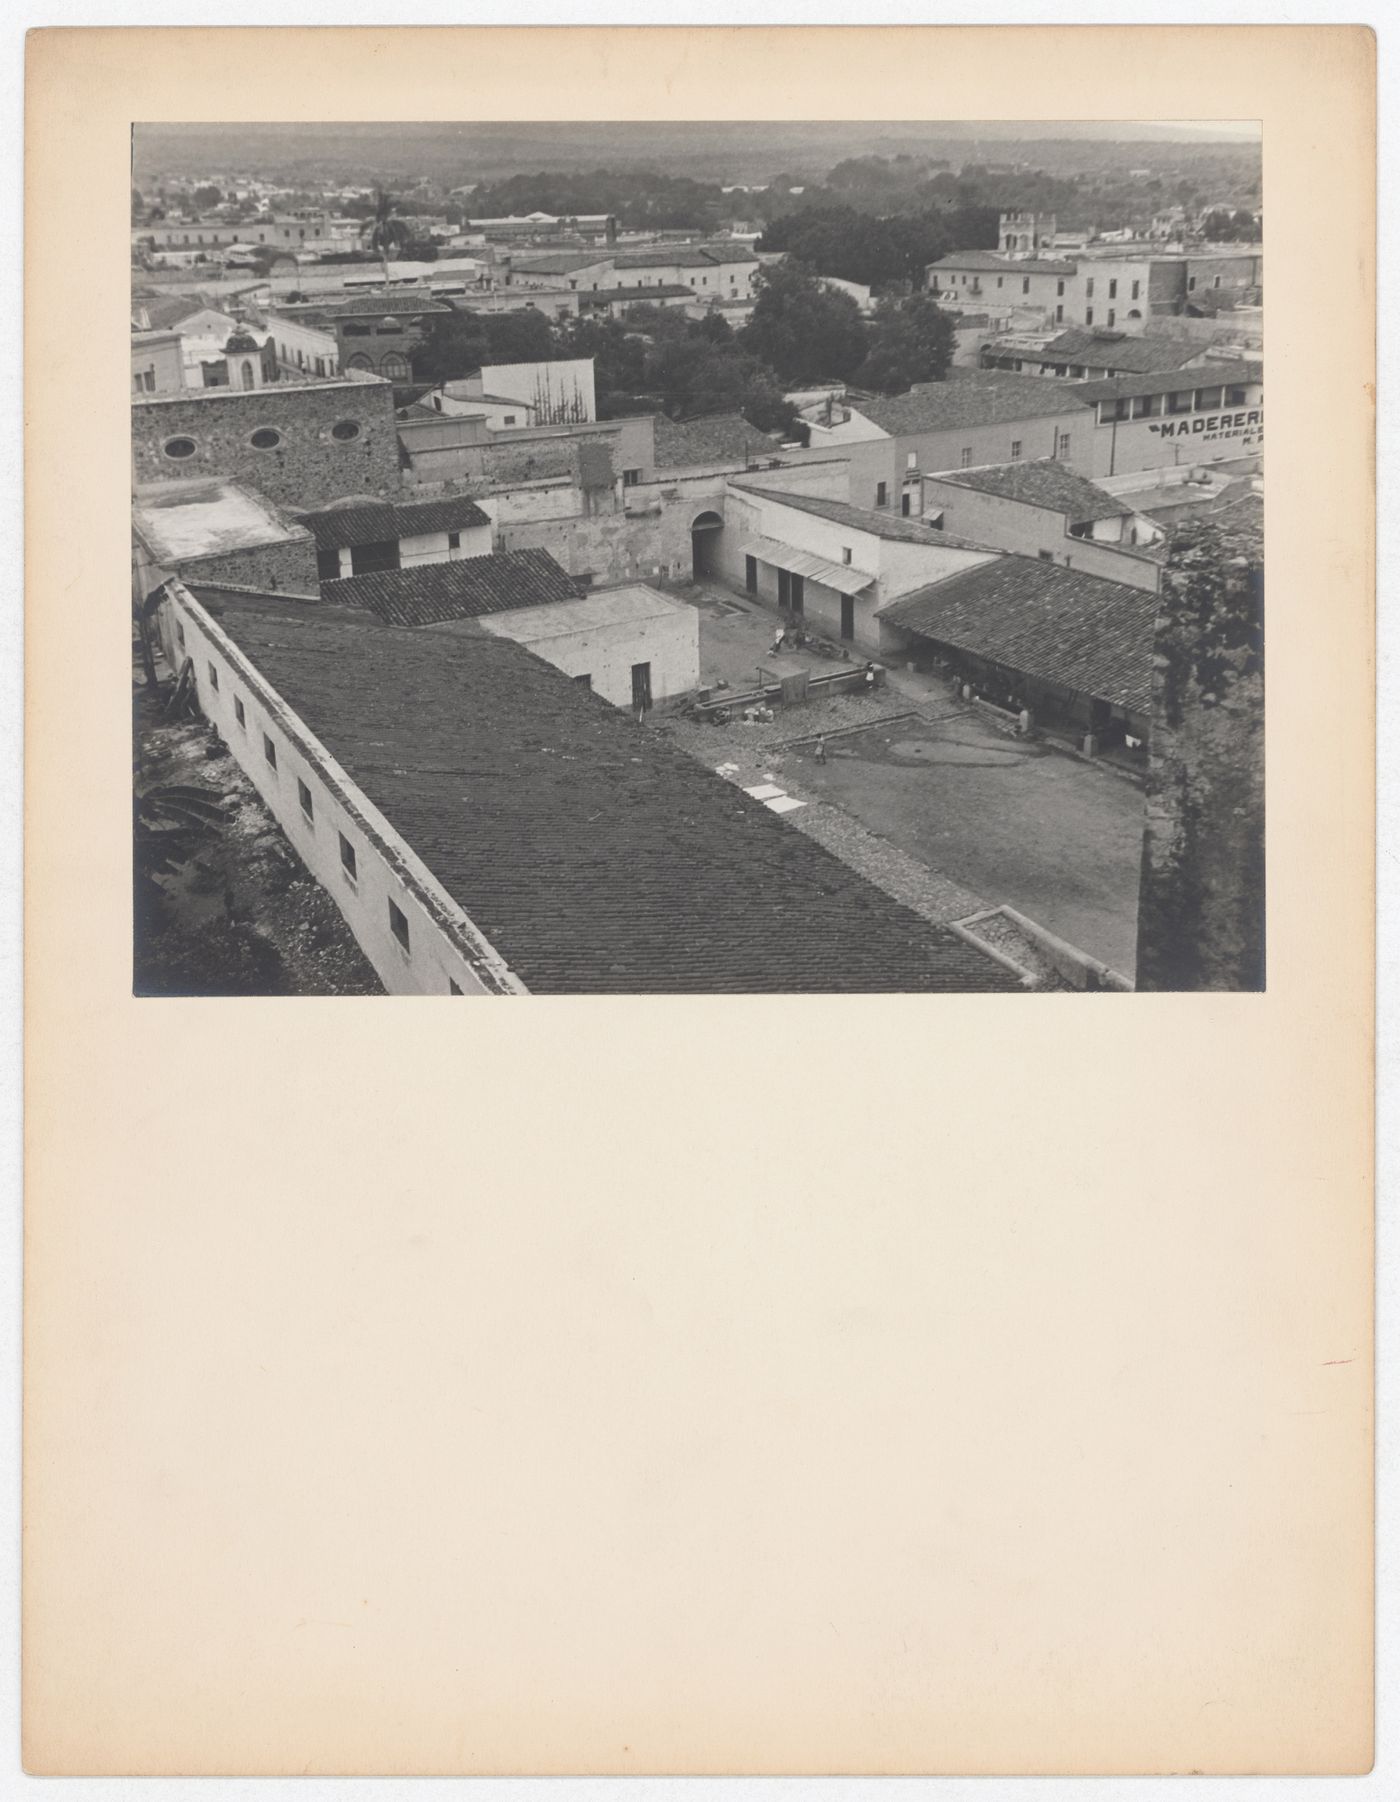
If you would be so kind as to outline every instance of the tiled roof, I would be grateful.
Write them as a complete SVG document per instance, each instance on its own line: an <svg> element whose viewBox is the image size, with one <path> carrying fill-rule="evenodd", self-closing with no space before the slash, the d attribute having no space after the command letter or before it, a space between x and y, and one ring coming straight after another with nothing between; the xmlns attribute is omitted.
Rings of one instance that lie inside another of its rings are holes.
<svg viewBox="0 0 1400 1802"><path fill-rule="evenodd" d="M1130 515L1130 507L1056 459L1039 459L940 474L939 481L1054 511L1077 523Z"/></svg>
<svg viewBox="0 0 1400 1802"><path fill-rule="evenodd" d="M312 532L320 550L383 542L398 538L490 524L490 518L466 495L412 502L366 502L362 505L323 508L297 516Z"/></svg>
<svg viewBox="0 0 1400 1802"><path fill-rule="evenodd" d="M625 286L609 290L600 290L597 295L587 294L583 298L589 303L631 304L667 298L694 298L693 290L682 284L665 283L648 286Z"/></svg>
<svg viewBox="0 0 1400 1802"><path fill-rule="evenodd" d="M758 487L746 482L734 482L736 492L752 494L828 520L854 531L866 532L885 540L938 547L981 551L992 548L893 513L857 507L848 503L808 495Z"/></svg>
<svg viewBox="0 0 1400 1802"><path fill-rule="evenodd" d="M945 645L1139 713L1151 711L1151 668L1157 599L1154 593L1040 560L1009 555L954 575L884 607L880 619Z"/></svg>
<svg viewBox="0 0 1400 1802"><path fill-rule="evenodd" d="M322 583L322 595L327 602L366 609L389 624L415 627L570 599L579 592L578 585L545 550L531 549L345 577Z"/></svg>
<svg viewBox="0 0 1400 1802"><path fill-rule="evenodd" d="M751 797L706 769L658 730L639 731L629 717L517 644L467 627L454 634L397 632L362 613L224 593L208 597L223 627L531 989L542 994L1009 992L1020 985L995 963L895 901Z"/></svg>
<svg viewBox="0 0 1400 1802"><path fill-rule="evenodd" d="M971 250L950 253L930 264L926 265L926 269L976 272L1071 275L1075 273L1077 265L1073 261L1039 258L1010 259L988 251Z"/></svg>
<svg viewBox="0 0 1400 1802"><path fill-rule="evenodd" d="M368 317L417 317L427 313L448 313L455 310L448 303L425 292L397 289L384 293L268 306L268 310L290 319L307 319L313 322L318 318L330 321Z"/></svg>
<svg viewBox="0 0 1400 1802"><path fill-rule="evenodd" d="M511 267L516 274L531 275L569 275L583 269L612 264L615 255L611 251L591 252L565 252L535 257L513 259Z"/></svg>
<svg viewBox="0 0 1400 1802"><path fill-rule="evenodd" d="M1217 387L1258 385L1263 381L1262 364L1243 361L1222 362L1177 371L1125 376L1092 382L1067 384L1068 389L1090 404L1101 400L1144 396Z"/></svg>
<svg viewBox="0 0 1400 1802"><path fill-rule="evenodd" d="M646 251L619 254L613 261L618 270L667 266L699 268L724 264L757 262L758 258L750 247L738 245L732 247L709 244L704 246L677 246Z"/></svg>
<svg viewBox="0 0 1400 1802"><path fill-rule="evenodd" d="M134 300L132 308L133 317L142 312L148 321L147 329L155 331L169 331L186 319L205 310L205 303L187 296L161 295L150 298Z"/></svg>
<svg viewBox="0 0 1400 1802"><path fill-rule="evenodd" d="M1178 369L1200 353L1202 346L1173 338L1100 333L1084 329L1072 329L1061 334L1043 346L1038 352L1026 353L1028 359L1058 364L1073 364L1131 374L1152 373ZM994 340L987 348L995 353Z"/></svg>
<svg viewBox="0 0 1400 1802"><path fill-rule="evenodd" d="M1086 384L1058 383L1043 377L954 368L943 382L919 384L901 396L860 403L859 411L892 437L1082 412Z"/></svg>
<svg viewBox="0 0 1400 1802"><path fill-rule="evenodd" d="M744 468L750 454L771 449L776 440L749 424L739 412L674 421L662 415L655 418L654 435L655 466L659 469L674 469L728 463Z"/></svg>

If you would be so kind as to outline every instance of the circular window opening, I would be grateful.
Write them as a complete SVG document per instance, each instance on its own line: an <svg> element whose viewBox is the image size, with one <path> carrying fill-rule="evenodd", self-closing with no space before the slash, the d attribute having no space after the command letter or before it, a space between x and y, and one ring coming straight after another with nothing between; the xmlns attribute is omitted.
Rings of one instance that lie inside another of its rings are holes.
<svg viewBox="0 0 1400 1802"><path fill-rule="evenodd" d="M261 428L251 434L250 442L252 446L261 450L269 450L277 447L281 442L282 436L280 432L272 428Z"/></svg>
<svg viewBox="0 0 1400 1802"><path fill-rule="evenodd" d="M346 442L352 441L360 435L360 426L356 421L344 420L335 424L331 429L332 437L339 441Z"/></svg>
<svg viewBox="0 0 1400 1802"><path fill-rule="evenodd" d="M164 455L174 460L183 460L195 455L197 447L194 440L187 437L176 437L166 441L164 448Z"/></svg>

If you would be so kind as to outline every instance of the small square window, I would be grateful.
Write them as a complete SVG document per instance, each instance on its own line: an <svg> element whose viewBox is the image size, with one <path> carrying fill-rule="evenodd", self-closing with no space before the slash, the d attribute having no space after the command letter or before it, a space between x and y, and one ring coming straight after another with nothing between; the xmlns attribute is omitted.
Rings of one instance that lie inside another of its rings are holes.
<svg viewBox="0 0 1400 1802"><path fill-rule="evenodd" d="M461 538L459 531L449 531L448 536L448 549L460 549Z"/></svg>
<svg viewBox="0 0 1400 1802"><path fill-rule="evenodd" d="M591 673L584 673L573 676L573 680L576 685L591 690L592 684Z"/></svg>
<svg viewBox="0 0 1400 1802"><path fill-rule="evenodd" d="M314 805L312 793L306 782L298 777L297 782L298 796L301 810L308 823L314 822Z"/></svg>
<svg viewBox="0 0 1400 1802"><path fill-rule="evenodd" d="M971 447L964 447L960 453L960 467L965 469L971 466L972 455L972 451Z"/></svg>
<svg viewBox="0 0 1400 1802"><path fill-rule="evenodd" d="M357 851L344 834L339 833L339 853L343 872L352 883L357 882Z"/></svg>
<svg viewBox="0 0 1400 1802"><path fill-rule="evenodd" d="M908 451L906 458L906 468L913 469L917 467L917 451Z"/></svg>
<svg viewBox="0 0 1400 1802"><path fill-rule="evenodd" d="M218 691L219 687L219 680L217 667L213 662L209 662L207 666L211 690Z"/></svg>
<svg viewBox="0 0 1400 1802"><path fill-rule="evenodd" d="M177 620L175 628L177 641L180 648L183 651L186 645L186 639L183 624Z"/></svg>
<svg viewBox="0 0 1400 1802"><path fill-rule="evenodd" d="M881 508L887 506L887 484L884 482L878 482L876 490L876 506Z"/></svg>
<svg viewBox="0 0 1400 1802"><path fill-rule="evenodd" d="M245 704L241 698L235 697L234 704L235 717L239 727L246 731L247 722Z"/></svg>
<svg viewBox="0 0 1400 1802"><path fill-rule="evenodd" d="M843 564L849 566L852 561L852 551L850 547L843 547L842 552Z"/></svg>
<svg viewBox="0 0 1400 1802"><path fill-rule="evenodd" d="M273 770L277 770L277 754L276 747L270 736L264 733L263 741L265 760Z"/></svg>
<svg viewBox="0 0 1400 1802"><path fill-rule="evenodd" d="M388 905L389 922L393 936L405 952L410 951L409 923L405 913L390 899Z"/></svg>
<svg viewBox="0 0 1400 1802"><path fill-rule="evenodd" d="M1022 440L1012 440L1010 447L1010 455L1012 460L1017 460L1021 458L1022 452Z"/></svg>

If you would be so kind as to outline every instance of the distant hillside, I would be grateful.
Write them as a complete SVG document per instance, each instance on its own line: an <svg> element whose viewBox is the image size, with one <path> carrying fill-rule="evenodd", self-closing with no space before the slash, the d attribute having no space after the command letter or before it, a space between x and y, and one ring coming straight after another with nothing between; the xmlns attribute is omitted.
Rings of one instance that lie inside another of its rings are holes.
<svg viewBox="0 0 1400 1802"><path fill-rule="evenodd" d="M563 122L536 123L270 124L149 124L135 128L133 177L138 186L166 176L242 173L297 184L314 182L410 184L420 178L451 185L498 180L510 174L591 166L638 166L706 181L762 185L778 175L816 179L846 157L910 155L961 162L1015 162L1065 177L1088 169L1149 164L1163 170L1185 170L1203 158L1258 159L1259 145L1248 126L1137 122L726 122L670 121L649 123Z"/></svg>

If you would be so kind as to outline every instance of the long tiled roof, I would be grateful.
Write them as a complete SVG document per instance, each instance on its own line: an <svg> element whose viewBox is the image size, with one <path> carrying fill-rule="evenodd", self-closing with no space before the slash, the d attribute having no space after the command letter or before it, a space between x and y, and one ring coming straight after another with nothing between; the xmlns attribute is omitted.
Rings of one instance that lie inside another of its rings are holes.
<svg viewBox="0 0 1400 1802"><path fill-rule="evenodd" d="M951 369L945 381L919 384L903 395L859 404L859 411L892 437L1082 412L1087 384L1061 384L1043 377L967 369Z"/></svg>
<svg viewBox="0 0 1400 1802"><path fill-rule="evenodd" d="M590 294L584 297L589 303L630 304L653 302L664 299L695 298L693 290L683 284L667 283L648 286L642 285L624 286L608 290L601 290L595 295Z"/></svg>
<svg viewBox="0 0 1400 1802"><path fill-rule="evenodd" d="M963 271L1020 274L1051 274L1063 276L1075 274L1076 262L1057 259L1035 258L1010 259L989 251L971 250L949 253L925 267L935 271L942 269Z"/></svg>
<svg viewBox="0 0 1400 1802"><path fill-rule="evenodd" d="M941 473L939 481L1054 511L1077 523L1125 516L1132 511L1119 500L1057 459L1040 459Z"/></svg>
<svg viewBox="0 0 1400 1802"><path fill-rule="evenodd" d="M870 533L882 539L928 546L980 551L992 548L893 513L863 508L835 500L755 486L746 482L735 482L736 491L755 495L828 520L854 531Z"/></svg>
<svg viewBox="0 0 1400 1802"><path fill-rule="evenodd" d="M1078 395L1088 404L1107 399L1126 398L1217 387L1258 385L1263 381L1262 364L1244 361L1222 362L1173 371L1125 376L1092 382L1067 384L1068 390Z"/></svg>
<svg viewBox="0 0 1400 1802"><path fill-rule="evenodd" d="M998 664L1140 713L1151 711L1151 668L1157 597L1151 592L1036 559L1006 556L963 572L893 602L880 611L881 620Z"/></svg>
<svg viewBox="0 0 1400 1802"><path fill-rule="evenodd" d="M370 500L353 506L333 506L297 515L312 532L320 550L383 542L387 540L490 524L489 516L467 496L451 496L414 502L378 502Z"/></svg>
<svg viewBox="0 0 1400 1802"><path fill-rule="evenodd" d="M525 275L569 275L583 269L612 264L615 255L610 249L591 253L569 251L529 258L517 257L513 259L512 268L515 273Z"/></svg>
<svg viewBox="0 0 1400 1802"><path fill-rule="evenodd" d="M519 645L468 626L453 634L397 632L362 612L211 592L222 626L535 994L1007 992L1020 986L995 963L894 900L737 787L718 778L657 730L639 731L631 719Z"/></svg>
<svg viewBox="0 0 1400 1802"><path fill-rule="evenodd" d="M1061 334L1043 346L1038 352L1026 353L1028 360L1102 368L1125 374L1140 374L1176 370L1201 353L1201 345L1166 337L1101 334L1092 330L1075 328ZM995 354L996 348L994 339L987 348Z"/></svg>
<svg viewBox="0 0 1400 1802"><path fill-rule="evenodd" d="M545 550L531 549L343 577L322 583L322 594L327 602L366 609L389 624L419 626L469 618L573 598L579 591L577 584Z"/></svg>
<svg viewBox="0 0 1400 1802"><path fill-rule="evenodd" d="M372 295L341 297L271 306L267 309L290 320L307 319L314 323L317 317L330 321L368 317L417 317L429 313L448 313L455 310L448 303L424 291L395 289Z"/></svg>

